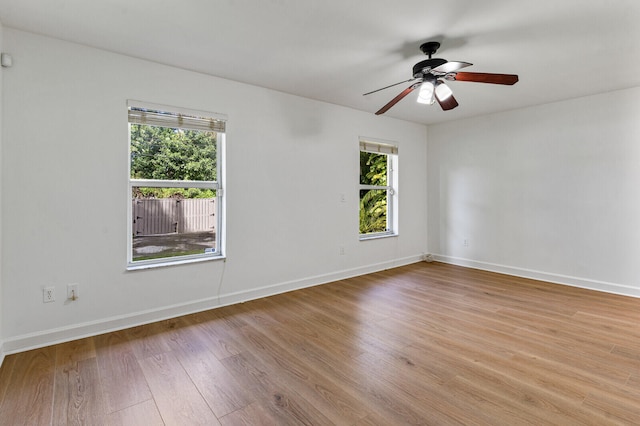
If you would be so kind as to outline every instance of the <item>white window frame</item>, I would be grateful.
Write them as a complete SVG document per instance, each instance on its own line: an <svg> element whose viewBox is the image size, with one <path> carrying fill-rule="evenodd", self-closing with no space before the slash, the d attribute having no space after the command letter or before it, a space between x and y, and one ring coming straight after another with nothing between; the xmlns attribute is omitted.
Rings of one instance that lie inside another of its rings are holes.
<svg viewBox="0 0 640 426"><path fill-rule="evenodd" d="M217 181L202 181L147 179L131 179L131 146L130 119L127 120L129 130L128 135L128 146L127 173L128 179L127 202L127 270L134 270L189 263L205 261L225 258L225 200L223 187L225 159L226 126L227 116L222 114L195 110L132 100L127 100L127 112L132 108L142 108L146 110L168 112L179 116L194 117L203 117L220 125L215 127L216 135L216 159ZM134 187L177 188L192 188L211 189L216 191L216 244L215 251L198 254L133 261L133 229L132 218L133 212L131 200L131 195Z"/></svg>
<svg viewBox="0 0 640 426"><path fill-rule="evenodd" d="M359 234L360 241L389 237L398 236L398 188L397 184L398 178L398 145L392 142L360 137L359 145L359 152L370 152L384 154L387 156L387 186L358 184L358 193L363 190L387 190L387 218L386 231L363 234ZM357 156L359 161L360 155ZM360 200L359 194L357 199Z"/></svg>

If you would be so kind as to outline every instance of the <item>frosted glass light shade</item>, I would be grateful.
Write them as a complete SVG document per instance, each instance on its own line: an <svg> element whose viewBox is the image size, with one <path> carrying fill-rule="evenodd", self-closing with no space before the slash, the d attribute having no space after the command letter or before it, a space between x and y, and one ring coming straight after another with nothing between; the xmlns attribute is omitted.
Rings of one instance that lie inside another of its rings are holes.
<svg viewBox="0 0 640 426"><path fill-rule="evenodd" d="M452 95L452 91L451 90L445 83L441 82L436 86L435 91L437 97L440 101L444 101Z"/></svg>
<svg viewBox="0 0 640 426"><path fill-rule="evenodd" d="M424 81L421 85L418 96L417 101L418 103L427 104L434 104L434 86L432 82L428 81Z"/></svg>

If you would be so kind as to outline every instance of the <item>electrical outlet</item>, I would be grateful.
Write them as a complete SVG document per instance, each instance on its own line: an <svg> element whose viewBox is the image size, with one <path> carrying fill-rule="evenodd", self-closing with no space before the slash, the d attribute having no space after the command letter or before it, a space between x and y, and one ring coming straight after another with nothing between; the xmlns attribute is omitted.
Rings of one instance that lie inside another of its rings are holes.
<svg viewBox="0 0 640 426"><path fill-rule="evenodd" d="M78 288L78 284L68 284L67 287L67 299L70 300L75 301L79 296Z"/></svg>
<svg viewBox="0 0 640 426"><path fill-rule="evenodd" d="M47 303L56 301L55 300L55 287L45 287L43 290L43 303Z"/></svg>
<svg viewBox="0 0 640 426"><path fill-rule="evenodd" d="M464 239L463 242L463 246L465 247L469 247L469 241L468 239Z"/></svg>
<svg viewBox="0 0 640 426"><path fill-rule="evenodd" d="M339 249L339 255L345 255L345 250L344 246L340 246Z"/></svg>

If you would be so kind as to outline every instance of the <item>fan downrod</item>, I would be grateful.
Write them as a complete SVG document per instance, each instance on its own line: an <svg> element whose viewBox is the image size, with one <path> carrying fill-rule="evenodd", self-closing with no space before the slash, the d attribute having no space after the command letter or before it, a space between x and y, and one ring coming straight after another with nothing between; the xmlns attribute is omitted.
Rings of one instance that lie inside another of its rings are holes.
<svg viewBox="0 0 640 426"><path fill-rule="evenodd" d="M424 43L420 46L420 50L431 59L432 55L436 53L436 52L440 46L440 42L430 41L425 43Z"/></svg>

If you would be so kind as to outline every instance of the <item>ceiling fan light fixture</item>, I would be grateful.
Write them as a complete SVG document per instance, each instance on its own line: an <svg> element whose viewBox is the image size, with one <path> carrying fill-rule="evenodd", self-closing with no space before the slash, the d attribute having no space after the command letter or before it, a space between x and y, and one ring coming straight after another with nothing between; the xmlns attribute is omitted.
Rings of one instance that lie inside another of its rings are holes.
<svg viewBox="0 0 640 426"><path fill-rule="evenodd" d="M421 85L418 95L417 102L424 104L432 104L435 102L434 95L434 84L430 81L424 81Z"/></svg>
<svg viewBox="0 0 640 426"><path fill-rule="evenodd" d="M460 106L445 81L463 81L504 85L512 85L519 81L518 75L512 74L481 73L473 72L462 72L458 70L471 66L470 62L450 61L444 59L432 57L440 46L440 42L426 42L420 48L429 58L419 62L412 67L414 78L394 84L363 94L368 95L403 83L412 82L410 86L405 89L375 113L377 115L383 114L415 90L418 89L417 103L432 105L437 101L443 111L448 111Z"/></svg>
<svg viewBox="0 0 640 426"><path fill-rule="evenodd" d="M439 80L435 88L435 93L439 100L443 101L449 98L453 93L451 89L443 82Z"/></svg>

